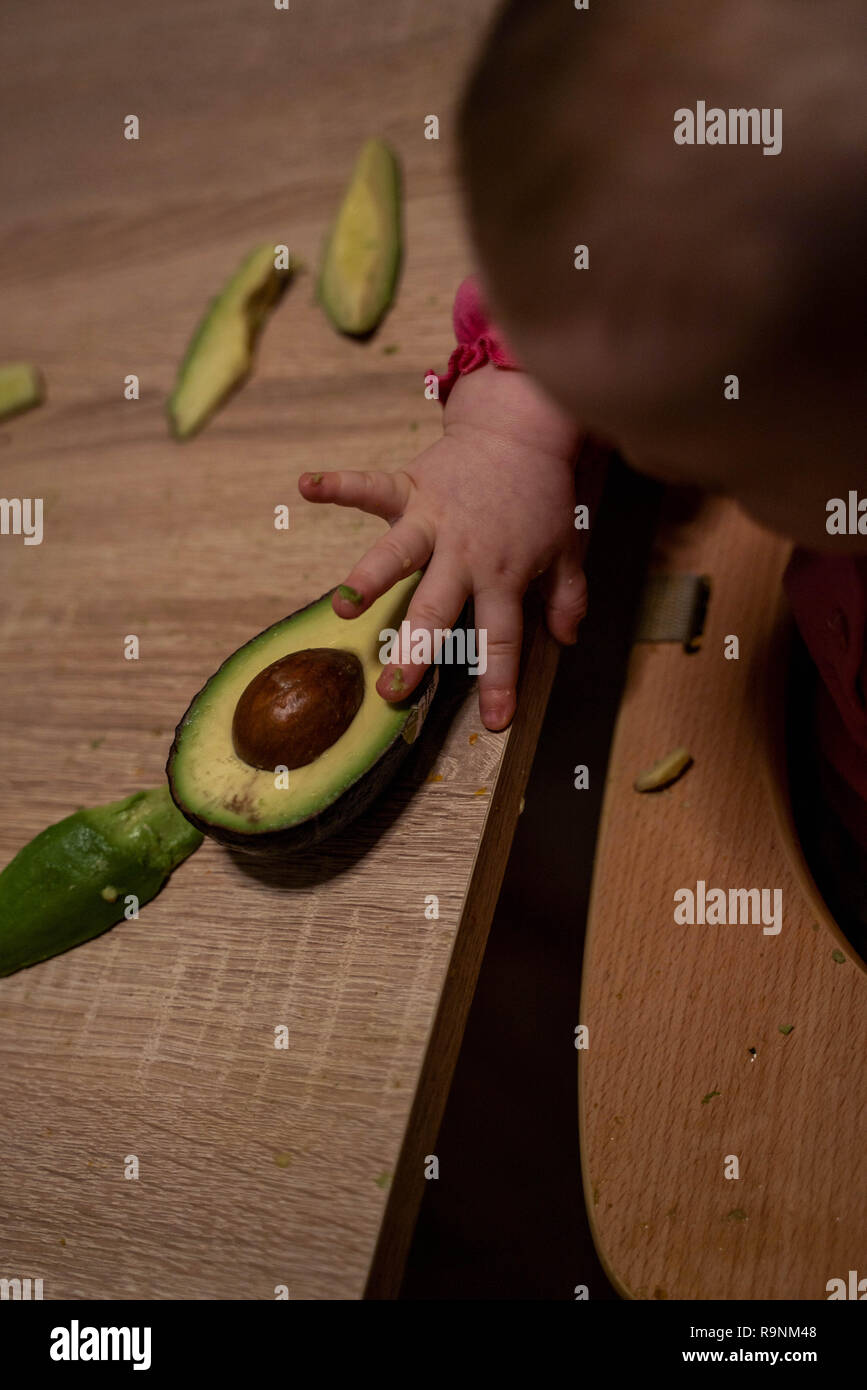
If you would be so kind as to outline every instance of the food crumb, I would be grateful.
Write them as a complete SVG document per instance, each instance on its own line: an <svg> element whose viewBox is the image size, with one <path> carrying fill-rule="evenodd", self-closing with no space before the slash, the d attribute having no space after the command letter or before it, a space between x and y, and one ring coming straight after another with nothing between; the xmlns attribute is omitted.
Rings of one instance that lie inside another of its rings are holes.
<svg viewBox="0 0 867 1390"><path fill-rule="evenodd" d="M831 953L831 957L836 963L841 964L845 963L846 958L842 951L836 949Z"/></svg>
<svg viewBox="0 0 867 1390"><path fill-rule="evenodd" d="M667 755L661 758L650 768L638 775L633 784L634 790L641 793L659 791L678 781L693 764L692 756L685 747L680 746Z"/></svg>
<svg viewBox="0 0 867 1390"><path fill-rule="evenodd" d="M485 795L488 793L488 789L485 785L476 789L474 795L479 796Z"/></svg>
<svg viewBox="0 0 867 1390"><path fill-rule="evenodd" d="M778 1031L785 1036L787 1036L793 1031L794 1025L780 1025Z"/></svg>
<svg viewBox="0 0 867 1390"><path fill-rule="evenodd" d="M442 782L443 778L442 774L436 773L431 773L426 779L427 782L432 783Z"/></svg>
<svg viewBox="0 0 867 1390"><path fill-rule="evenodd" d="M729 1212L726 1217L725 1220L741 1221L747 1219L747 1214L742 1209L736 1208Z"/></svg>
<svg viewBox="0 0 867 1390"><path fill-rule="evenodd" d="M393 355L399 352L399 345L395 344L390 344L383 346L382 351L383 355Z"/></svg>
<svg viewBox="0 0 867 1390"><path fill-rule="evenodd" d="M118 896L118 890L112 885L106 885L101 891L101 897L107 902L112 903L116 901Z"/></svg>
<svg viewBox="0 0 867 1390"><path fill-rule="evenodd" d="M707 1104L711 1100L717 1096L721 1095L721 1092L715 1090L706 1094L702 1099L701 1104Z"/></svg>
<svg viewBox="0 0 867 1390"><path fill-rule="evenodd" d="M386 1189L390 1183L391 1175L388 1171L384 1171L374 1179L375 1184L382 1189Z"/></svg>
<svg viewBox="0 0 867 1390"><path fill-rule="evenodd" d="M90 744L89 746L93 749L98 749L105 740L105 736L101 736L90 740Z"/></svg>
<svg viewBox="0 0 867 1390"><path fill-rule="evenodd" d="M470 746L474 746L478 740L479 734L475 732L468 735L468 742Z"/></svg>
<svg viewBox="0 0 867 1390"><path fill-rule="evenodd" d="M292 1156L287 1152L279 1152L274 1155L274 1161L275 1165L282 1169L286 1168L290 1165Z"/></svg>

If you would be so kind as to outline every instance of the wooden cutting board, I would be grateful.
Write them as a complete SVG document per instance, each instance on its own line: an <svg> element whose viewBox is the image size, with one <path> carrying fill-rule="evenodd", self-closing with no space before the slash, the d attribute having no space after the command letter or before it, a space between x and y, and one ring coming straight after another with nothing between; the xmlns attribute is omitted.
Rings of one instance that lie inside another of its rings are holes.
<svg viewBox="0 0 867 1390"><path fill-rule="evenodd" d="M687 518L670 515L658 536L653 568L666 573L707 573L713 586L701 651L687 656L678 645L635 645L608 769L584 964L580 1021L589 1027L589 1047L579 1053L579 1090L585 1196L598 1250L611 1279L624 1296L653 1299L825 1299L827 1281L863 1267L866 1216L863 1158L867 1096L862 1061L867 1045L867 973L828 914L803 861L789 821L780 753L784 706L781 580L790 546L751 523L731 502L707 500ZM756 924L680 925L674 919L676 889L697 890L698 879L711 887L780 890L783 928L774 936ZM694 766L669 789L648 796L632 790L637 774L682 744L693 754ZM739 637L739 660L723 656L729 635Z"/></svg>
<svg viewBox="0 0 867 1390"><path fill-rule="evenodd" d="M451 121L462 74L492 5L404 0L318 5L165 0L143 7L16 2L7 29L2 121L7 133L0 226L0 360L35 360L48 378L48 404L0 428L0 493L44 499L44 543L0 536L0 865L48 822L160 781L173 729L193 693L238 644L337 583L383 525L354 513L305 505L294 484L305 468L400 466L440 433L440 407L423 399L423 372L447 361L453 291L470 268L452 172ZM280 1285L294 1298L347 1298L395 1292L490 919L557 656L534 627L530 686L509 736L483 731L472 694L412 771L346 836L275 871L254 867L207 842L135 922L0 984L0 1276L43 1278L45 1298L272 1298ZM318 251L362 138L377 132L393 142L405 166L407 252L397 305L374 340L361 345L336 336L312 300ZM162 406L199 313L249 248L271 236L308 262L265 330L254 378L195 441L181 447L168 437ZM123 139L125 115L140 116L140 141ZM140 660L123 660L124 636L140 637ZM274 507L290 506L290 530L274 530ZM424 118L436 113L441 141L424 140ZM137 374L140 400L124 400L124 379ZM424 915L430 894L440 901L437 921ZM130 1154L139 1160L139 1178L124 1178ZM289 1048L274 1048L279 1026L288 1027Z"/></svg>

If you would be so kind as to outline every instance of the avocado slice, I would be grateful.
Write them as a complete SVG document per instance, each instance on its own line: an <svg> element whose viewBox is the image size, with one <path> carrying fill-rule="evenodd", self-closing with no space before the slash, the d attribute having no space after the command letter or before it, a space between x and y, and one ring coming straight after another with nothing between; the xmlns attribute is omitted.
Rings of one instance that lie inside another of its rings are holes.
<svg viewBox="0 0 867 1390"><path fill-rule="evenodd" d="M226 397L243 382L250 370L255 345L267 317L282 295L295 267L280 270L275 267L275 244L270 242L259 246L249 254L219 295L211 301L190 342L179 370L176 385L166 407L173 435L181 441L197 432Z"/></svg>
<svg viewBox="0 0 867 1390"><path fill-rule="evenodd" d="M11 363L0 365L0 419L6 419L39 405L44 398L44 381L38 369L27 363Z"/></svg>
<svg viewBox="0 0 867 1390"><path fill-rule="evenodd" d="M396 155L383 141L373 138L366 142L360 152L347 190L326 244L318 285L318 297L330 320L340 332L357 336L368 334L378 325L390 306L396 285L401 254L401 215L400 168Z"/></svg>
<svg viewBox="0 0 867 1390"><path fill-rule="evenodd" d="M177 728L167 767L171 793L182 814L209 836L252 854L279 855L316 843L339 830L366 808L391 777L418 735L436 686L438 668L432 667L408 700L389 704L374 689L382 669L380 631L399 628L421 574L414 574L396 585L355 619L338 618L331 606L333 590L262 632L229 657L195 697ZM250 717L262 713L270 699L293 719L293 734L283 755L273 740L274 722ZM278 775L280 765L290 770Z"/></svg>
<svg viewBox="0 0 867 1390"><path fill-rule="evenodd" d="M173 869L202 843L202 836L179 814L165 785L105 805L78 811L44 830L18 852L0 875L0 977L64 951L98 935L126 917L128 895L134 895L141 906L156 895Z"/></svg>

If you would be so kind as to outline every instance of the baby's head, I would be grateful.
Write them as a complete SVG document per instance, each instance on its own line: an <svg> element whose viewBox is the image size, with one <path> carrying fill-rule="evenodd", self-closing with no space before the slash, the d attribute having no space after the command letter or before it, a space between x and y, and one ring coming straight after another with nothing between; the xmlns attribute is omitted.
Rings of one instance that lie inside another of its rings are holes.
<svg viewBox="0 0 867 1390"><path fill-rule="evenodd" d="M526 367L578 419L613 439L640 469L732 493L763 521L807 544L826 545L826 499L867 483L855 412L863 371L864 244L867 219L860 147L865 121L861 0L723 0L712 6L689 0L592 0L586 11L565 0L511 0L496 23L465 94L459 121L461 161L471 228L492 308ZM727 143L677 143L691 132L725 137ZM576 248L586 246L589 269L575 268ZM738 399L726 398L726 377L738 377Z"/></svg>

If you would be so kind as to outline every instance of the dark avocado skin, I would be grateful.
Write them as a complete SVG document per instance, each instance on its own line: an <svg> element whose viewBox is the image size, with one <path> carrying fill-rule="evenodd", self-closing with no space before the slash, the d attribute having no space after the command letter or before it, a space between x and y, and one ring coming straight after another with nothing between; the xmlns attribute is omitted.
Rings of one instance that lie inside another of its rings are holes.
<svg viewBox="0 0 867 1390"><path fill-rule="evenodd" d="M290 827L264 832L244 832L213 824L191 812L176 793L173 777L173 763L189 712L201 691L194 696L176 729L166 767L169 789L175 804L189 822L206 835L234 849L261 858L283 858L288 854L315 846L341 830L364 812L380 794L395 774L413 746L399 733L374 764L334 801L320 812ZM424 699L439 674L433 665L402 707L410 709ZM295 618L334 593L333 588L287 617ZM250 643L245 643L222 664L210 679L216 679L227 663Z"/></svg>

